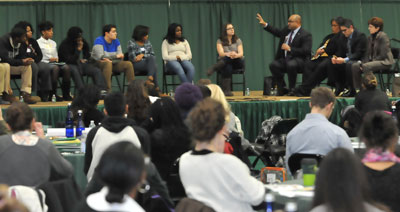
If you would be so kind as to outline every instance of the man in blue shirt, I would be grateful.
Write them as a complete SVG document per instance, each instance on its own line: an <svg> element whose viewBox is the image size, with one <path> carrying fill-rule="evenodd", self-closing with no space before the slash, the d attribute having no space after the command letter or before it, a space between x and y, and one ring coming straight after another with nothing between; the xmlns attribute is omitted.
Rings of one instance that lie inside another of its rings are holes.
<svg viewBox="0 0 400 212"><path fill-rule="evenodd" d="M134 69L132 63L129 61L123 61L124 57L120 43L120 42L117 38L116 26L112 24L108 24L103 27L103 36L96 37L94 44L92 54L92 58L97 61L97 65L102 71L106 81L108 91L111 92L111 78L113 72L125 72L127 82L134 80Z"/></svg>
<svg viewBox="0 0 400 212"><path fill-rule="evenodd" d="M323 87L319 87L312 90L311 95L310 107L312 112L306 115L305 119L290 131L287 137L285 162L288 168L288 161L290 156L295 153L316 154L325 155L335 148L341 147L346 148L354 152L350 139L344 130L338 126L331 123L328 119L332 113L336 99L333 93L329 88Z"/></svg>

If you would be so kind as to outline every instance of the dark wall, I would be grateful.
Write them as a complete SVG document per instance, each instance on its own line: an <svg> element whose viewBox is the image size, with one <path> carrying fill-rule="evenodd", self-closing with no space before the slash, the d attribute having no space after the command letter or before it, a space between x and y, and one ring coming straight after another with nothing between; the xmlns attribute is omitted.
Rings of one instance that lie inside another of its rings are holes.
<svg viewBox="0 0 400 212"><path fill-rule="evenodd" d="M135 25L142 24L150 27L150 40L154 47L159 68L158 73L161 78L161 43L169 23L176 22L183 24L183 33L190 43L193 56L193 62L196 68L196 80L206 76L206 70L216 59L216 41L220 33L220 26L226 21L232 22L235 27L235 32L243 40L246 63L246 76L248 87L253 90L262 90L263 77L271 75L267 65L272 61L279 40L263 30L256 19L256 12L261 13L265 20L273 25L282 27L286 25L288 16L293 13L299 13L303 19L303 27L313 34L313 49L317 48L323 37L330 32L330 19L337 16L341 16L353 19L355 26L363 32L368 33L367 26L368 19L373 16L383 17L385 24L384 29L390 37L400 38L400 26L396 20L400 20L400 1L378 0L373 1L349 0L282 0L270 1L252 0L232 1L171 0L123 1L101 0L99 1L58 1L0 2L0 35L8 32L15 23L21 20L26 20L32 23L36 31L38 22L45 20L54 21L54 40L58 43L65 38L68 28L72 26L80 26L84 31L84 36L91 44L101 33L102 24L113 23L117 25L118 36L125 52L127 43L130 38Z"/></svg>

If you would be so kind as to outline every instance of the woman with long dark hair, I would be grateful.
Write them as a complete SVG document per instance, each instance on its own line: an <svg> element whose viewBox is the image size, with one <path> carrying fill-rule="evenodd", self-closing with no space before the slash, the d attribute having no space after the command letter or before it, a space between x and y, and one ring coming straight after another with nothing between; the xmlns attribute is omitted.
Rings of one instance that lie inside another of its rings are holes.
<svg viewBox="0 0 400 212"><path fill-rule="evenodd" d="M311 212L327 212L331 211L338 212L383 212L376 207L370 196L370 192L368 182L360 160L353 153L346 149L342 148L338 148L331 151L323 160L320 166L316 179L315 190Z"/></svg>
<svg viewBox="0 0 400 212"><path fill-rule="evenodd" d="M100 88L105 95L106 91L106 87L105 80L103 74L100 69L95 66L89 61L91 56L90 51L89 45L83 37L83 32L81 28L75 26L68 29L67 36L60 45L58 52L60 61L67 63L69 65L73 79L76 85L79 89L83 88L84 84L82 80L82 75L86 75L92 77L95 85Z"/></svg>
<svg viewBox="0 0 400 212"><path fill-rule="evenodd" d="M226 96L233 96L231 89L231 84L233 68L234 69L244 68L243 51L243 45L241 39L236 36L235 32L234 27L231 23L227 23L223 25L221 31L221 35L217 42L218 62L208 69L207 74L209 76L216 71L220 71L222 78L221 86Z"/></svg>
<svg viewBox="0 0 400 212"><path fill-rule="evenodd" d="M126 100L128 107L128 118L135 120L136 124L141 125L148 117L148 107L149 109L151 103L149 97L148 93L145 87L145 80L135 79L128 86L126 94Z"/></svg>
<svg viewBox="0 0 400 212"><path fill-rule="evenodd" d="M192 82L194 77L195 69L193 65L190 60L192 59L192 55L188 41L183 37L183 29L181 24L173 23L169 25L167 34L164 38L162 45L162 57L166 64L166 71L171 71L175 73L180 77L181 83L188 82Z"/></svg>
<svg viewBox="0 0 400 212"><path fill-rule="evenodd" d="M394 153L399 138L398 131L395 120L388 114L382 111L373 111L366 114L363 121L359 135L360 140L366 144L367 151L362 160L366 170L368 180L371 187L373 199L386 205L393 211L400 211L400 203L399 199L400 193L400 158L396 155Z"/></svg>
<svg viewBox="0 0 400 212"><path fill-rule="evenodd" d="M170 168L175 160L190 149L191 141L189 131L181 118L178 106L170 97L162 97L152 104L149 109L149 116L152 121L152 131L150 132L151 144L151 150L152 160L159 172L162 178L166 181L170 172Z"/></svg>
<svg viewBox="0 0 400 212"><path fill-rule="evenodd" d="M132 35L132 39L128 43L128 48L127 46L128 52L129 60L133 63L135 74L143 72L147 73L148 79L152 84L154 82L155 86L158 87L157 76L157 68L155 60L155 54L152 45L148 39L149 37L149 32L150 28L146 26L141 25L137 25L134 29Z"/></svg>

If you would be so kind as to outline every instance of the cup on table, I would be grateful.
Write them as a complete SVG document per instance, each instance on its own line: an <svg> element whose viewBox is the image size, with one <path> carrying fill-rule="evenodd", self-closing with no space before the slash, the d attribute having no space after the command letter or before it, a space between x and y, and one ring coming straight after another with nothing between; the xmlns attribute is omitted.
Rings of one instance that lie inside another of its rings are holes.
<svg viewBox="0 0 400 212"><path fill-rule="evenodd" d="M301 164L301 165L303 173L303 182L304 186L314 186L316 175L317 166L317 162L316 159L310 158L309 158L302 159Z"/></svg>

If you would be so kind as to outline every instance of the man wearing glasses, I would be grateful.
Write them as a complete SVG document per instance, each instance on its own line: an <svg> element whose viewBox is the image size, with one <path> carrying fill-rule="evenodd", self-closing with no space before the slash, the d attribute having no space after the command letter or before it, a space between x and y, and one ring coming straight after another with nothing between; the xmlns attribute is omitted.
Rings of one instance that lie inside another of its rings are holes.
<svg viewBox="0 0 400 212"><path fill-rule="evenodd" d="M312 44L312 35L301 27L301 16L297 14L291 15L288 20L288 26L281 29L276 28L264 21L260 14L257 14L257 18L265 30L277 37L280 37L279 47L274 61L269 66L273 77L277 84L278 90L278 96L282 96L290 92L285 86L284 77L284 73L288 73L289 88L291 92L294 92L298 70L303 70L306 62L310 59Z"/></svg>
<svg viewBox="0 0 400 212"><path fill-rule="evenodd" d="M336 83L336 89L335 93L338 97L343 90L346 85L350 89L345 93L341 97L354 97L356 93L352 81L352 72L351 70L352 64L357 62L361 60L366 52L367 46L367 39L365 34L355 29L352 20L348 19L345 19L340 27L341 31L345 36L347 38L346 45L347 46L346 57L332 57L332 63L329 67L328 72L328 78L329 78Z"/></svg>

